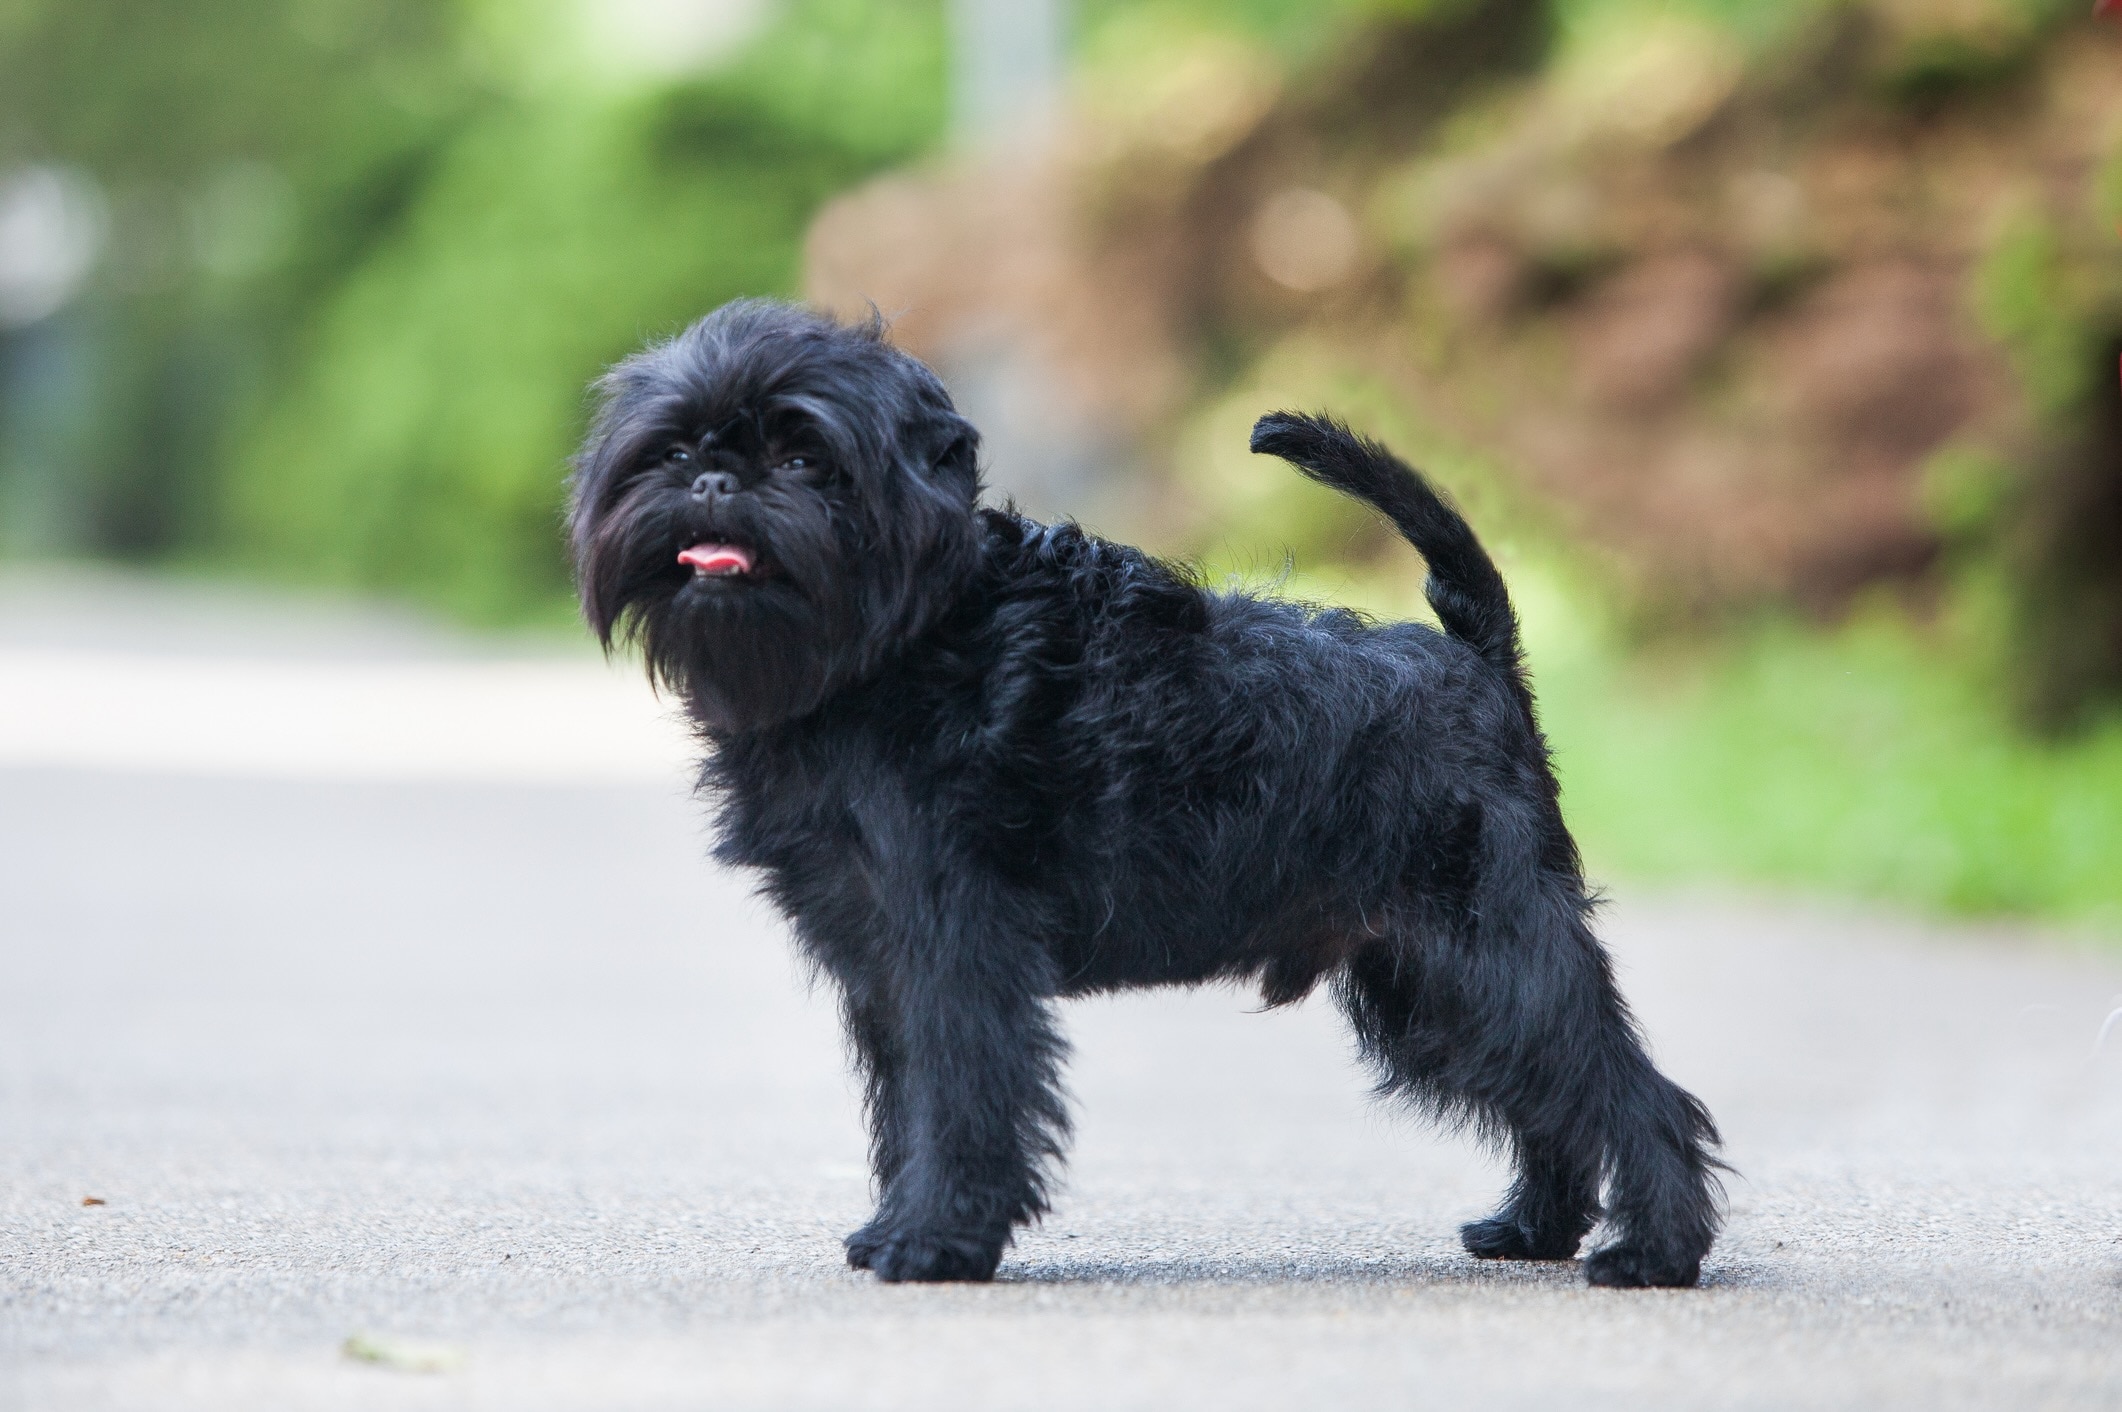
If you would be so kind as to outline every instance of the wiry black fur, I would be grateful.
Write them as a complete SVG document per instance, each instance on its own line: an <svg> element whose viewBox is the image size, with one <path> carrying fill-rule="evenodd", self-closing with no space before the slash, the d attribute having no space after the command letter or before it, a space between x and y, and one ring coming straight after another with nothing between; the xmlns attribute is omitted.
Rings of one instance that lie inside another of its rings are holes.
<svg viewBox="0 0 2122 1412"><path fill-rule="evenodd" d="M1613 1237L1585 1263L1597 1285L1691 1285L1719 1224L1709 1114L1651 1066L1587 919L1591 910L1521 668L1515 621L1501 578L1462 519L1408 467L1329 420L1279 413L1260 422L1252 444L1381 509L1430 561L1429 595L1448 631L1204 588L1170 564L1080 531L977 506L976 438L927 368L884 343L881 331L755 300L733 304L613 370L574 481L573 534L585 610L603 640L631 632L700 723L723 860L757 869L806 951L838 985L866 1087L879 1208L848 1241L849 1261L888 1280L988 1279L1017 1226L1041 1216L1066 1132L1054 1000L1123 987L1247 979L1281 1005L1330 980L1384 1089L1508 1143L1519 1172L1501 1210L1461 1232L1476 1256L1568 1259L1605 1209ZM759 576L698 581L675 562L681 547L705 539L743 543L757 554Z"/></svg>

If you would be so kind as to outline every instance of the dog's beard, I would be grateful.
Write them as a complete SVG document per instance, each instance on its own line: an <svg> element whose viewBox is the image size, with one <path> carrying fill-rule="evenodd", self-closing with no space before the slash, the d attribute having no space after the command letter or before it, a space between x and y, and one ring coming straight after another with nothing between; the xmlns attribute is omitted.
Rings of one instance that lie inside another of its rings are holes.
<svg viewBox="0 0 2122 1412"><path fill-rule="evenodd" d="M945 505L926 495L893 495L888 484L865 496L831 497L812 490L765 486L701 506L669 480L644 474L624 490L582 545L584 598L599 634L629 638L639 645L657 682L683 697L699 724L713 733L754 729L807 714L836 692L868 675L907 638L931 625L966 578L976 551L972 520L965 507ZM747 572L704 574L679 562L681 550L705 543L736 545L750 556Z"/></svg>
<svg viewBox="0 0 2122 1412"><path fill-rule="evenodd" d="M851 620L848 597L818 575L811 583L828 591L822 602L813 600L789 577L740 588L724 588L716 580L695 579L662 603L643 610L638 636L656 678L682 695L700 724L716 731L762 727L806 714L861 673L867 658L858 624Z"/></svg>
<svg viewBox="0 0 2122 1412"><path fill-rule="evenodd" d="M811 711L836 685L836 666L859 633L831 506L820 496L768 487L702 507L665 478L643 474L626 489L590 535L582 558L585 601L601 636L628 638L640 647L657 682L684 697L701 724L713 730L762 725ZM747 572L707 575L679 561L680 552L703 542L739 545L751 559Z"/></svg>

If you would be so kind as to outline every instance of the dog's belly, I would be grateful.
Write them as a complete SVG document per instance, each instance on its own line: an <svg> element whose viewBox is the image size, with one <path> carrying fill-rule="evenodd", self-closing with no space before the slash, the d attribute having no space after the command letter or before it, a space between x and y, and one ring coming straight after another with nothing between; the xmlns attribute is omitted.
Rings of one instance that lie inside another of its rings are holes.
<svg viewBox="0 0 2122 1412"><path fill-rule="evenodd" d="M1145 951L1093 946L1080 955L1062 954L1060 994L1069 996L1124 989L1200 984L1232 974L1228 959L1174 952Z"/></svg>
<svg viewBox="0 0 2122 1412"><path fill-rule="evenodd" d="M1122 925L1116 917L1095 931L1080 932L1055 947L1061 995L1073 995L1125 989L1191 985L1228 980L1256 979L1267 1004L1278 1005L1301 999L1346 959L1357 937L1354 930L1339 920L1322 917L1314 908L1303 909L1306 919L1269 913L1249 926L1215 907L1198 908L1190 926L1180 917L1163 917L1164 925Z"/></svg>

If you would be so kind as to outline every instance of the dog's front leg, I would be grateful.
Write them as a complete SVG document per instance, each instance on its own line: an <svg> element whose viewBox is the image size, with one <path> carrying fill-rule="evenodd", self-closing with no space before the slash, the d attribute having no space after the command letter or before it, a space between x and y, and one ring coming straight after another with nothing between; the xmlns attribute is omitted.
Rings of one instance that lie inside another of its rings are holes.
<svg viewBox="0 0 2122 1412"><path fill-rule="evenodd" d="M863 976L842 976L844 1025L864 1084L864 1115L870 1130L870 1161L879 1202L879 1218L850 1234L845 1242L849 1264L859 1269L870 1269L883 1237L880 1216L892 1206L891 1196L908 1147L899 1043L889 1004L866 989Z"/></svg>
<svg viewBox="0 0 2122 1412"><path fill-rule="evenodd" d="M880 1204L873 1221L849 1238L849 1260L888 1281L985 1280L991 1278L1014 1228L1046 1210L1046 1165L1058 1156L1067 1124L1057 1076L1064 1048L1050 1015L1051 961L998 890L932 879L923 899L888 907L884 935L873 938L869 954L884 974L868 977L866 1005L850 1008L851 1034L871 1081Z"/></svg>

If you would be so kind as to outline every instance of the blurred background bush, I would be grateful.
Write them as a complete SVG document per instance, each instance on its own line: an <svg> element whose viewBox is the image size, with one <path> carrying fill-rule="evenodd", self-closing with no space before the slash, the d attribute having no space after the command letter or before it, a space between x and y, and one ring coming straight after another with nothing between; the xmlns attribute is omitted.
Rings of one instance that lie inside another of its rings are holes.
<svg viewBox="0 0 2122 1412"><path fill-rule="evenodd" d="M1597 866L1624 875L1794 884L1942 907L2122 922L2122 37L2075 0L339 0L335 0L0 0L0 546L17 557L85 556L383 591L488 625L561 624L570 612L556 519L586 384L604 364L738 293L884 308L984 427L1002 491L1230 574L1397 613L1419 611L1419 566L1360 511L1243 452L1250 417L1281 402L1336 408L1421 458L1465 499L1511 563L1574 816Z"/></svg>

